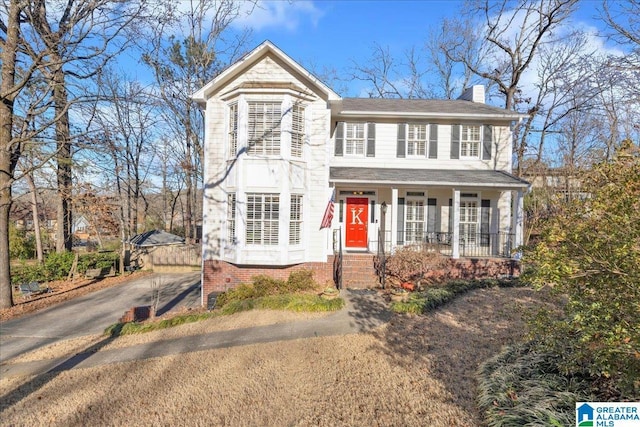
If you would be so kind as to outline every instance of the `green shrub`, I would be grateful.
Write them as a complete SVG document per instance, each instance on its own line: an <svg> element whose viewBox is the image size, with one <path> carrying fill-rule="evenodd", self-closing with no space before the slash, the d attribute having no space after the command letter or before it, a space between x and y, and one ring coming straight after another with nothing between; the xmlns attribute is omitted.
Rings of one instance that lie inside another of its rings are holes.
<svg viewBox="0 0 640 427"><path fill-rule="evenodd" d="M485 362L478 370L478 405L488 426L497 427L534 425L555 426L566 426L575 425L575 402L597 400L594 396L587 394L591 384L583 378L562 376L558 367L559 356L547 353L536 353L529 344L525 344L507 348L501 353Z"/></svg>
<svg viewBox="0 0 640 427"><path fill-rule="evenodd" d="M80 255L78 261L77 269L79 273L84 274L87 269L108 268L113 267L118 271L119 255L117 252L97 252L95 253L88 253Z"/></svg>
<svg viewBox="0 0 640 427"><path fill-rule="evenodd" d="M15 285L25 283L34 282L41 282L45 281L46 274L45 273L44 266L39 264L31 265L24 265L16 266L11 268L11 282Z"/></svg>
<svg viewBox="0 0 640 427"><path fill-rule="evenodd" d="M286 283L288 292L301 292L313 290L319 287L318 283L314 281L313 276L313 270L300 270L291 273Z"/></svg>
<svg viewBox="0 0 640 427"><path fill-rule="evenodd" d="M300 270L290 274L287 281L280 280L267 275L260 275L253 277L251 284L241 284L234 288L220 294L216 299L215 307L219 308L224 307L229 304L246 300L269 296L301 292L317 288L318 284L313 279L313 272L310 270ZM234 308L227 309L232 311L236 307L234 304Z"/></svg>
<svg viewBox="0 0 640 427"><path fill-rule="evenodd" d="M255 289L256 297L260 297L268 295L274 295L286 292L286 284L283 280L277 279L267 275L261 275L253 277L252 282L254 289Z"/></svg>
<svg viewBox="0 0 640 427"><path fill-rule="evenodd" d="M243 300L256 298L257 294L252 284L241 284L236 287L232 289L226 291L218 295L216 299L215 307L223 307L229 303Z"/></svg>
<svg viewBox="0 0 640 427"><path fill-rule="evenodd" d="M74 257L74 252L68 252L60 253L52 252L46 258L44 264L45 280L50 281L63 279L67 277L73 263Z"/></svg>
<svg viewBox="0 0 640 427"><path fill-rule="evenodd" d="M538 317L531 327L540 345L540 351L563 354L562 368L567 375L586 371L604 385L603 393L610 396L612 388L616 388L620 399L640 394L640 310L638 304L640 300L640 220L640 156L627 151L634 145L628 140L614 160L596 165L581 178L583 187L590 192L589 197L575 200L557 208L555 214L540 226L540 240L536 245L525 250L523 261L526 267L524 278L537 288L551 288L568 302L563 305L564 315L560 318Z"/></svg>

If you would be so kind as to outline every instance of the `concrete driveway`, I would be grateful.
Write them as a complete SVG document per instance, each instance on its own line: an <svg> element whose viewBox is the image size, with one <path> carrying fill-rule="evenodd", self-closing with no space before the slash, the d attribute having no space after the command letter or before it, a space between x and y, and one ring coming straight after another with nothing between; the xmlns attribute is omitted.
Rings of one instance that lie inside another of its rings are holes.
<svg viewBox="0 0 640 427"><path fill-rule="evenodd" d="M135 306L152 305L153 285L157 284L159 292L158 315L183 307L200 307L200 272L190 273L157 273L139 278L68 301L29 315L0 323L0 363L22 354L52 343L79 336L102 333L106 327L118 321L125 311Z"/></svg>

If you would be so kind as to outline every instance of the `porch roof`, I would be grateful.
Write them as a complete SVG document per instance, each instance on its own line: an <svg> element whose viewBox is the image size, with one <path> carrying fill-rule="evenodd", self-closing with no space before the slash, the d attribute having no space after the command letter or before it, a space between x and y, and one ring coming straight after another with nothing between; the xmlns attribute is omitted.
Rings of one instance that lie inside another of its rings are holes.
<svg viewBox="0 0 640 427"><path fill-rule="evenodd" d="M459 187L489 187L510 190L526 189L530 186L529 182L503 171L493 170L462 170L428 169L380 168L352 167L331 167L329 181L335 184L360 184L411 185Z"/></svg>

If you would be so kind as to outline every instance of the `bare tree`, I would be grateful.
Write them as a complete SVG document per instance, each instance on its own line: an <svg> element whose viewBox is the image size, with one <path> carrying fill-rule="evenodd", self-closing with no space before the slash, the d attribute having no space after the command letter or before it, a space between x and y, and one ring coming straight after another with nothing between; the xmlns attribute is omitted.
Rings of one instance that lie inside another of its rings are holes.
<svg viewBox="0 0 640 427"><path fill-rule="evenodd" d="M159 95L166 109L164 116L166 123L174 133L176 139L183 142L182 164L185 180L185 196L186 200L184 213L185 237L186 243L191 243L195 235L195 223L194 218L198 185L202 179L203 133L203 119L201 111L189 96L218 74L222 68L236 59L242 54L249 32L240 32L236 38L228 40L223 33L242 12L247 5L231 0L191 0L187 2L178 3L183 9L168 1L163 10L164 18L151 28L147 46L143 46L144 53L143 60L153 70L159 90Z"/></svg>
<svg viewBox="0 0 640 427"><path fill-rule="evenodd" d="M462 64L474 74L495 86L503 98L504 109L517 110L522 99L521 94L523 77L533 64L543 46L555 41L552 37L557 28L570 17L576 6L578 0L520 0L516 2L505 0L499 1L477 0L466 3L464 7L468 12L466 20L455 24L461 28L473 28L477 19L481 19L480 30L476 37L481 43L479 50L466 49L465 31L457 40L443 45L447 56L452 60ZM514 146L516 160L517 174L521 174L521 166L528 148L526 138L517 140Z"/></svg>
<svg viewBox="0 0 640 427"><path fill-rule="evenodd" d="M142 2L109 0L80 1L10 0L1 3L0 24L2 53L0 57L2 68L0 127L2 131L0 138L0 254L0 307L4 308L12 305L8 250L2 249L8 240L8 211L11 201L11 185L23 143L53 127L53 139L56 145L58 200L58 250L71 249L71 212L73 136L69 116L69 108L82 97L70 91L70 82L95 76L107 61L119 53L126 39L120 37L124 28L129 28L142 9ZM19 111L15 111L15 100L35 81L43 82L47 89L43 91L46 96ZM26 132L23 127L36 115L46 116L43 127ZM14 133L17 127L23 131ZM18 68L16 58L20 59Z"/></svg>

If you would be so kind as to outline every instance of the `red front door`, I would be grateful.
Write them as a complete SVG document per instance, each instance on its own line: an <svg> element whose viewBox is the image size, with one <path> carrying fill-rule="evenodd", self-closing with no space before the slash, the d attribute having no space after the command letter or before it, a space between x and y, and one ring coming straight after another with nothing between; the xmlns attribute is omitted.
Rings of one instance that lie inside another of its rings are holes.
<svg viewBox="0 0 640 427"><path fill-rule="evenodd" d="M345 214L346 224L346 235L345 239L347 248L367 248L368 236L367 237L368 223L368 198L359 198L355 197L346 199L346 210Z"/></svg>

